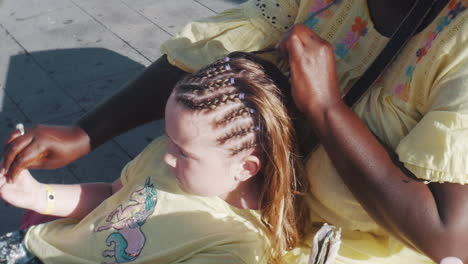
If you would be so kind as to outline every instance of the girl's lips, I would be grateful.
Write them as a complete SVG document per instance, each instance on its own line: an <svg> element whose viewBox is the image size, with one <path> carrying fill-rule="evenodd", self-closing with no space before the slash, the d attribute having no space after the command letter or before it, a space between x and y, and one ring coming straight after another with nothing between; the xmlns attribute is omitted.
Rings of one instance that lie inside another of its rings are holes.
<svg viewBox="0 0 468 264"><path fill-rule="evenodd" d="M177 175L175 175L176 180L180 183L181 183L181 181Z"/></svg>
<svg viewBox="0 0 468 264"><path fill-rule="evenodd" d="M182 182L173 169L172 171L171 171L173 176L177 179L176 180L180 186L182 183Z"/></svg>

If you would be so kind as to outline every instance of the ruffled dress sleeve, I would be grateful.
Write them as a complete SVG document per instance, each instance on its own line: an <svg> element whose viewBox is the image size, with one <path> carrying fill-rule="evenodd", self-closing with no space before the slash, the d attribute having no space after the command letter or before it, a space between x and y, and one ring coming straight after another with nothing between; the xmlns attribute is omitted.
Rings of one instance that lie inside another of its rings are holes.
<svg viewBox="0 0 468 264"><path fill-rule="evenodd" d="M446 182L464 184L468 184L468 49L468 34L462 30L450 41L456 41L449 50L442 50L434 64L426 73L434 73L431 78L432 86L427 93L427 111L418 123L400 142L396 149L400 160L416 177L429 182Z"/></svg>
<svg viewBox="0 0 468 264"><path fill-rule="evenodd" d="M162 44L161 49L162 53L166 54L170 63L188 72L193 72L210 63L226 55L231 52L237 51L252 52L274 47L280 39L283 33L289 29L294 23L298 10L298 0L250 0L236 8L227 10L215 16L195 21L186 25L179 33L169 40ZM262 55L262 57L273 62L276 62L276 54L274 52Z"/></svg>

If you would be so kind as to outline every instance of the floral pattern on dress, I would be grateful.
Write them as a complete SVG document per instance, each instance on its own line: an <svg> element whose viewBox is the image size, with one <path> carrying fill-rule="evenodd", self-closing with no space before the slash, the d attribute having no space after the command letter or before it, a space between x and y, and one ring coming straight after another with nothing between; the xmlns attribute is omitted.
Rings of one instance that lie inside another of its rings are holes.
<svg viewBox="0 0 468 264"><path fill-rule="evenodd" d="M317 0L312 8L311 7L310 13L316 14L314 13L316 13L327 6L328 5L329 5L334 1L332 0ZM317 17L321 17L320 18L324 17L328 18L331 17L332 13L331 10L328 9L324 11L317 14Z"/></svg>
<svg viewBox="0 0 468 264"><path fill-rule="evenodd" d="M409 97L409 91L410 85L414 71L417 65L428 53L429 49L432 47L432 43L443 30L461 13L467 8L464 6L463 1L458 0L451 0L448 5L448 12L445 16L438 18L437 25L434 30L428 33L426 39L425 43L416 51L415 56L415 61L412 65L407 66L405 74L404 79L401 83L395 86L394 91L397 97L406 102L408 101Z"/></svg>
<svg viewBox="0 0 468 264"><path fill-rule="evenodd" d="M346 34L342 40L335 46L335 53L340 59L344 59L350 50L358 43L359 39L367 34L368 30L368 17L366 14L362 14L356 17L350 31Z"/></svg>
<svg viewBox="0 0 468 264"><path fill-rule="evenodd" d="M367 34L368 30L369 19L368 15L363 8L360 11L359 15L355 17L354 22L349 32L344 35L341 41L336 44L334 50L337 57L344 59L347 55L349 51L355 46L359 39ZM308 18L304 22L306 26L307 26L313 30L317 30L318 25L322 17L323 18L330 18L332 15L332 11L328 8L332 6L332 5L340 3L342 1L332 0L316 0L314 4L311 8Z"/></svg>
<svg viewBox="0 0 468 264"><path fill-rule="evenodd" d="M327 7L328 5L332 4L333 0L317 0L311 8L309 14L309 15L305 22L306 26L314 30L317 30L317 26L321 18L330 18L333 14L331 10L327 8L326 10L321 10Z"/></svg>

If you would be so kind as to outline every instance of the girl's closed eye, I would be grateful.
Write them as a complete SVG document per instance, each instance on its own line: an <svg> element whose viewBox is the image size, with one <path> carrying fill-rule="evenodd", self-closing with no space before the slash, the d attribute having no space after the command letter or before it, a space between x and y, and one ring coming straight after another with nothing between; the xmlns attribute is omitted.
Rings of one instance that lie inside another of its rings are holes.
<svg viewBox="0 0 468 264"><path fill-rule="evenodd" d="M182 156L188 158L189 157L181 148L177 147L178 150L181 155Z"/></svg>
<svg viewBox="0 0 468 264"><path fill-rule="evenodd" d="M192 158L193 156L188 153L189 152L183 150L180 146L174 143L173 143L177 150L180 155L184 158Z"/></svg>
<svg viewBox="0 0 468 264"><path fill-rule="evenodd" d="M167 133L164 134L169 138L171 144L176 148L178 153L183 157L189 157L189 156L186 152L182 150L182 148L177 145Z"/></svg>

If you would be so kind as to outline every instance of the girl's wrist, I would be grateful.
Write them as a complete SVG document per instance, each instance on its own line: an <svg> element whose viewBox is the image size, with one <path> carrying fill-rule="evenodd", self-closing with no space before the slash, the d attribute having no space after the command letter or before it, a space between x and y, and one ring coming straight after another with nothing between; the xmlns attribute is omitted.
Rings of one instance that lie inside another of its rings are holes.
<svg viewBox="0 0 468 264"><path fill-rule="evenodd" d="M50 185L41 183L40 182L36 188L36 194L32 196L32 199L34 199L30 202L32 203L31 209L40 214L49 215L53 213L53 205L55 205L50 202L55 202L55 194L53 189Z"/></svg>

